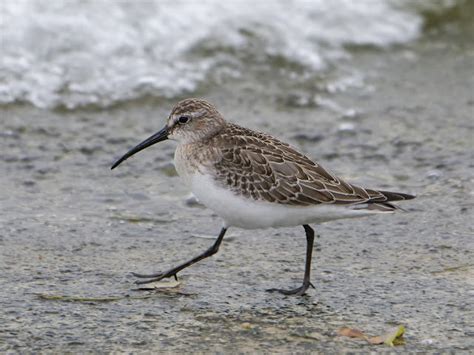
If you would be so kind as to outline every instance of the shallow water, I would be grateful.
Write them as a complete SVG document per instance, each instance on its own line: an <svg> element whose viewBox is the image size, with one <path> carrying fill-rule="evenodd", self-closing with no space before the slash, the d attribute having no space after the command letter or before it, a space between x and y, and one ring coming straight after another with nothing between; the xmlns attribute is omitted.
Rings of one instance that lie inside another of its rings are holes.
<svg viewBox="0 0 474 355"><path fill-rule="evenodd" d="M473 8L466 5L443 16L435 12L425 15L425 27L420 39L387 49L357 47L344 49L351 57L310 85L291 84L249 64L249 71L239 77L201 86L193 95L202 96L215 103L229 120L282 137L348 180L368 186L416 193L418 198L403 205L409 212L358 220L338 221L318 226L313 265L313 284L306 296L292 298L264 292L266 288L299 285L303 274L305 243L302 228L249 231L230 229L219 254L182 272L178 289L166 292L136 292L130 271L145 272L158 271L196 255L210 245L220 226L220 220L206 209L184 203L188 193L170 165L174 144L165 142L134 157L112 172L109 165L130 147L160 128L176 99L145 97L102 110L95 108L46 110L19 103L1 106L0 205L0 352L71 352L232 351L253 352L385 350L335 335L341 326L356 327L376 336L396 323L406 325L405 345L395 349L400 352L413 351L474 350L474 330L473 199L474 77L473 25L464 14ZM80 297L84 299L44 299L44 295ZM115 296L108 302L85 299Z"/></svg>

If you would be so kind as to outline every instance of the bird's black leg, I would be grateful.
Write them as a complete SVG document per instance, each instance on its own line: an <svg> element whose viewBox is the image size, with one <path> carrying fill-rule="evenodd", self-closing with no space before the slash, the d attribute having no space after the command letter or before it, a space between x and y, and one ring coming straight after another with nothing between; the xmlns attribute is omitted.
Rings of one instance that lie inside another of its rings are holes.
<svg viewBox="0 0 474 355"><path fill-rule="evenodd" d="M303 225L306 233L307 245L306 256L305 271L303 283L301 286L295 289L288 290L280 289L270 289L266 291L273 292L279 292L286 295L303 295L310 286L314 287L310 281L311 263L313 246L314 242L314 230L308 225Z"/></svg>
<svg viewBox="0 0 474 355"><path fill-rule="evenodd" d="M222 228L217 239L213 245L203 253L194 258L167 271L162 273L148 274L142 274L132 273L135 277L142 278L146 278L149 280L137 281L136 280L136 284L144 284L153 282L158 281L162 279L174 276L176 278L177 273L182 270L188 267L201 260L211 256L215 254L218 250L220 245L227 230L227 228Z"/></svg>

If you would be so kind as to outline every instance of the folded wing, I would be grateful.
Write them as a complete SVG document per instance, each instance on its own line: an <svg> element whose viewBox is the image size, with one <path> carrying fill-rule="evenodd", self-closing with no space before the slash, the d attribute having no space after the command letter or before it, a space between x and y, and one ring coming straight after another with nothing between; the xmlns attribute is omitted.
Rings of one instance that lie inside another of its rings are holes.
<svg viewBox="0 0 474 355"><path fill-rule="evenodd" d="M222 154L215 164L216 177L217 181L237 194L256 200L295 206L306 206L318 204L329 204L350 205L367 204L366 208L384 210L392 210L397 207L388 202L409 199L415 197L410 195L362 188L348 183L332 174L290 146L270 136L234 125L231 125L228 132L224 132L226 145L221 147Z"/></svg>

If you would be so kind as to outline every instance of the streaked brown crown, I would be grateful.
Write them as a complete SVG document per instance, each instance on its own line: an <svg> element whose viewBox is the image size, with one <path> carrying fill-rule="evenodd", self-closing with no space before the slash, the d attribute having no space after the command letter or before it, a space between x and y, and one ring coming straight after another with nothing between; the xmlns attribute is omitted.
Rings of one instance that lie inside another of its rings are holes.
<svg viewBox="0 0 474 355"><path fill-rule="evenodd" d="M209 116L216 115L220 115L215 106L205 100L196 98L189 98L180 101L174 106L171 112L170 116L178 116L195 112L203 111L202 112Z"/></svg>

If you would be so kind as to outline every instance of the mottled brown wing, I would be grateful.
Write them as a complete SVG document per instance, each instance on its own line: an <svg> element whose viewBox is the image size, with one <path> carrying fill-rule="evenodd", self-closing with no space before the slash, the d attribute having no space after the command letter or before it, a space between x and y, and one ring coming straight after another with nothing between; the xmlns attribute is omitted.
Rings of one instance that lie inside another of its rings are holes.
<svg viewBox="0 0 474 355"><path fill-rule="evenodd" d="M388 198L378 191L365 189L348 183L336 177L314 162L288 145L270 136L256 132L231 124L228 129L220 135L224 144L220 147L221 155L215 165L216 180L236 193L252 199L298 206L306 206L316 204L354 204L368 202L386 202Z"/></svg>

